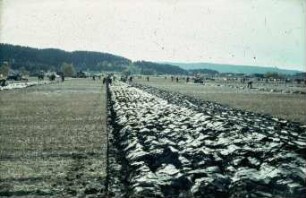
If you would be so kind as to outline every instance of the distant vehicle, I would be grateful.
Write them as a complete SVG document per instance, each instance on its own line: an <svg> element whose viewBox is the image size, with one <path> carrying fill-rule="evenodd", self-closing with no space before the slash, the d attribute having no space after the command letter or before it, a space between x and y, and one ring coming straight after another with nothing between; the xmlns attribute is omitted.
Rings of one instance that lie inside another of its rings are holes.
<svg viewBox="0 0 306 198"><path fill-rule="evenodd" d="M198 76L194 78L194 83L199 83L203 84L204 82L204 77L200 77Z"/></svg>
<svg viewBox="0 0 306 198"><path fill-rule="evenodd" d="M78 73L77 71L76 77L79 78L86 78L87 77L85 73L83 71L79 71Z"/></svg>
<svg viewBox="0 0 306 198"><path fill-rule="evenodd" d="M19 71L18 70L14 70L10 69L8 73L8 75L6 79L7 80L13 80L18 81L22 80L22 77Z"/></svg>

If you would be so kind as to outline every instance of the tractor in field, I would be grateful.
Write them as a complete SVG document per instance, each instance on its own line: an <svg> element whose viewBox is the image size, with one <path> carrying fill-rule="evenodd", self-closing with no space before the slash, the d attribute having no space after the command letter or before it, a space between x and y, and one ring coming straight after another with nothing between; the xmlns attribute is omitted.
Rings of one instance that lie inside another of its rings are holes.
<svg viewBox="0 0 306 198"><path fill-rule="evenodd" d="M87 76L85 72L81 71L79 71L78 73L77 71L76 77L79 78L86 78Z"/></svg>

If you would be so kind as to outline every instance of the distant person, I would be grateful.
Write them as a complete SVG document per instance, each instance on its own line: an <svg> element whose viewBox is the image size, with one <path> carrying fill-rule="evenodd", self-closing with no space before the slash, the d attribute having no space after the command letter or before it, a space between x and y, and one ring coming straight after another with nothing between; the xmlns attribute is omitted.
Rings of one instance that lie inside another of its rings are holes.
<svg viewBox="0 0 306 198"><path fill-rule="evenodd" d="M285 78L285 83L290 83L291 82L289 78L287 78L286 80Z"/></svg>
<svg viewBox="0 0 306 198"><path fill-rule="evenodd" d="M127 76L121 76L121 79L119 79L123 82L126 82L127 80Z"/></svg>
<svg viewBox="0 0 306 198"><path fill-rule="evenodd" d="M110 75L108 78L108 84L111 85L112 83L112 77Z"/></svg>
<svg viewBox="0 0 306 198"><path fill-rule="evenodd" d="M187 76L186 81L188 83L190 79L189 76Z"/></svg>
<svg viewBox="0 0 306 198"><path fill-rule="evenodd" d="M4 78L4 77L1 73L0 75L0 86L2 87L6 86L6 78Z"/></svg>
<svg viewBox="0 0 306 198"><path fill-rule="evenodd" d="M62 73L61 78L62 82L64 82L65 78L65 77Z"/></svg>
<svg viewBox="0 0 306 198"><path fill-rule="evenodd" d="M179 82L179 78L177 76L176 78L176 82L178 83Z"/></svg>
<svg viewBox="0 0 306 198"><path fill-rule="evenodd" d="M147 76L146 79L149 83L149 76Z"/></svg>
<svg viewBox="0 0 306 198"><path fill-rule="evenodd" d="M55 74L51 74L49 77L49 79L50 81L54 81L56 77Z"/></svg>
<svg viewBox="0 0 306 198"><path fill-rule="evenodd" d="M301 84L302 79L301 81L301 79L296 79L296 83L299 84Z"/></svg>
<svg viewBox="0 0 306 198"><path fill-rule="evenodd" d="M247 88L252 89L253 87L253 81L249 81L247 85Z"/></svg>
<svg viewBox="0 0 306 198"><path fill-rule="evenodd" d="M38 76L38 80L44 80L44 74L39 74Z"/></svg>
<svg viewBox="0 0 306 198"><path fill-rule="evenodd" d="M129 79L130 84L133 80L133 77L131 75L129 78Z"/></svg>
<svg viewBox="0 0 306 198"><path fill-rule="evenodd" d="M108 77L104 77L103 80L103 84L107 84L105 85L107 86L112 84L112 80L111 76L106 76Z"/></svg>
<svg viewBox="0 0 306 198"><path fill-rule="evenodd" d="M92 78L95 82L95 76L94 76Z"/></svg>

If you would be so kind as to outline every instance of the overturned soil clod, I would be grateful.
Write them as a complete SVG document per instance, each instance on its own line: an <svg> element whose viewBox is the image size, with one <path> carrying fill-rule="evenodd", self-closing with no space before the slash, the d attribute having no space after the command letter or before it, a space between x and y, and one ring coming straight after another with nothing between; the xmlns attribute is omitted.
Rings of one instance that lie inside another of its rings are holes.
<svg viewBox="0 0 306 198"><path fill-rule="evenodd" d="M113 197L247 197L302 197L306 194L305 181L305 165L306 129L298 124L279 119L244 111L236 110L218 104L200 101L187 96L172 93L141 85L134 85L138 88L122 84L110 86L108 101L109 109L109 169L108 190Z"/></svg>

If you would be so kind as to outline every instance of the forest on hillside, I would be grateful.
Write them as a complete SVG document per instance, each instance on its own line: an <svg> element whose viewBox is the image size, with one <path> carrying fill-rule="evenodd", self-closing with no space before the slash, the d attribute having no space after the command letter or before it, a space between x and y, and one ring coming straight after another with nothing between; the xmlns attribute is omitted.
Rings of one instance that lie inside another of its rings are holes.
<svg viewBox="0 0 306 198"><path fill-rule="evenodd" d="M7 63L11 69L19 70L24 69L32 74L37 73L41 71L59 71L63 63L67 63L72 64L77 71L81 70L98 71L104 70L121 71L125 66L130 64L131 62L129 59L122 57L106 53L95 52L85 51L79 51L69 52L58 49L40 49L20 46L16 46L7 44L0 44L0 63Z"/></svg>
<svg viewBox="0 0 306 198"><path fill-rule="evenodd" d="M172 75L183 75L188 74L188 71L185 70L177 66L175 66L167 64L158 64L153 62L143 61L138 61L134 62L134 64L136 67L140 69L140 73L146 75L161 75L165 74Z"/></svg>
<svg viewBox="0 0 306 198"><path fill-rule="evenodd" d="M11 69L24 71L32 75L36 75L42 72L52 71L59 72L64 66L69 65L76 72L80 71L97 72L121 72L127 74L162 75L160 74L175 75L184 75L188 73L187 71L177 66L166 64L143 61L139 61L133 62L127 58L107 53L87 51L77 51L69 52L58 49L40 49L28 47L11 45L9 44L0 44L0 60L1 66L9 67Z"/></svg>

